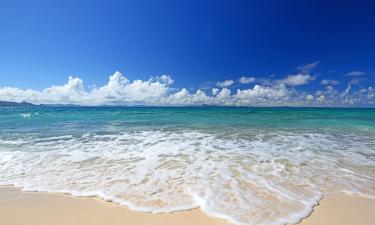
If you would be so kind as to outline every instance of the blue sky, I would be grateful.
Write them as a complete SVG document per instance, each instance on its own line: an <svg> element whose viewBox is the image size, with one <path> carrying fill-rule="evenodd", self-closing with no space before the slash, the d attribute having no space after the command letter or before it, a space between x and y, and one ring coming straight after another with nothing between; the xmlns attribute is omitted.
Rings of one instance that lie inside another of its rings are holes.
<svg viewBox="0 0 375 225"><path fill-rule="evenodd" d="M167 94L186 88L190 93L194 93L199 89L208 93L222 81L233 80L233 84L225 87L234 92L239 89L253 88L255 84L265 87L278 85L290 75L303 74L301 67L312 63L315 67L306 73L311 77L300 85L287 85L289 91L308 92L315 97L319 90L326 90L323 86L329 85L342 94L350 83L352 91L365 89L375 85L375 3L368 1L211 1L34 1L1 0L0 7L0 87L13 87L21 90L32 89L39 92L48 87L67 84L68 76L79 77L84 83L85 92L89 92L96 87L108 85L108 77L116 71L121 71L130 82L137 79L145 81L154 76L169 75L174 81L173 85L168 84ZM255 82L243 84L237 80L243 76L255 78ZM3 90L2 99L10 99L9 94ZM335 85L329 82L323 85L321 80L334 80ZM265 80L273 80L270 84L266 84ZM14 99L22 100L22 96Z"/></svg>

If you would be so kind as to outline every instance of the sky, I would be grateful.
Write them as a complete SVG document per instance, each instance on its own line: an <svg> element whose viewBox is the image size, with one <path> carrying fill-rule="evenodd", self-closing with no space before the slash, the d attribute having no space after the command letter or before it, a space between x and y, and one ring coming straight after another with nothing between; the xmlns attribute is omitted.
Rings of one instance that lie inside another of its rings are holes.
<svg viewBox="0 0 375 225"><path fill-rule="evenodd" d="M194 0L184 1L165 0L151 1L140 0L136 1L91 0L39 1L0 0L0 101L26 101L38 104L125 105L200 105L275 106L375 106L375 2L371 1L270 0L238 1L234 0L198 1Z"/></svg>

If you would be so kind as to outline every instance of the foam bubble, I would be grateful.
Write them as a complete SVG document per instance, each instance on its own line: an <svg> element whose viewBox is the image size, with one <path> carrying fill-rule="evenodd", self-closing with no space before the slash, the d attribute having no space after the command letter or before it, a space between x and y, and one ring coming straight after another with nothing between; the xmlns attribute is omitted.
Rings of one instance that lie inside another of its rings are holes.
<svg viewBox="0 0 375 225"><path fill-rule="evenodd" d="M25 119L30 119L32 115L31 113L21 113L20 116Z"/></svg>
<svg viewBox="0 0 375 225"><path fill-rule="evenodd" d="M375 194L375 165L374 152L375 140L365 135L357 135L325 131L283 131L250 129L233 131L187 130L172 129L150 130L145 129L113 134L103 134L87 133L80 135L74 135L19 137L15 139L0 140L0 185L17 185L27 191L41 191L67 193L79 196L97 196L103 199L128 206L136 210L155 213L179 211L200 207L208 214L225 219L236 224L275 224L296 223L302 218L308 215L324 194L347 192L371 195Z"/></svg>

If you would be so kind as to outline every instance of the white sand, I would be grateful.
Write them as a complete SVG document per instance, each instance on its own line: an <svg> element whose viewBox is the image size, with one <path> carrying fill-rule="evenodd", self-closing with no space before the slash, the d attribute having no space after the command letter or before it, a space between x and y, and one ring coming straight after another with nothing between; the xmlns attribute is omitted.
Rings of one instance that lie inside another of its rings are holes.
<svg viewBox="0 0 375 225"><path fill-rule="evenodd" d="M198 209L167 214L155 214L136 212L131 210L126 207L103 201L96 198L89 198L73 197L68 195L27 192L23 192L16 188L10 187L0 187L0 225L226 225L230 225L226 221L208 216ZM301 225L375 225L375 199L358 196L338 195L324 198L318 206L314 208L314 212L307 218L302 221Z"/></svg>

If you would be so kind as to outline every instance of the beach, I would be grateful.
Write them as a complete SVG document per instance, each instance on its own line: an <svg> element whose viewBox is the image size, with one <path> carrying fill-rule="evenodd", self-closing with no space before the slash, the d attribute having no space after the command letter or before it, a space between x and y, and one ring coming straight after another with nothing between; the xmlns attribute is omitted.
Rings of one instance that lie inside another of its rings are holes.
<svg viewBox="0 0 375 225"><path fill-rule="evenodd" d="M0 190L0 225L84 225L168 225L172 224L177 225L188 225L192 224L209 225L228 225L228 222L208 216L199 209L190 210L167 214L157 214L137 212L129 209L129 208L112 203L93 197L74 197L70 195L30 192L23 192L19 189L11 187L2 187Z"/></svg>
<svg viewBox="0 0 375 225"><path fill-rule="evenodd" d="M69 195L31 192L22 192L20 189L12 187L0 187L0 225L48 225L52 224L57 225L167 225L171 224L176 225L230 225L226 221L208 216L199 209L188 210L180 212L159 214L145 213L133 211L123 206L108 202L92 197L74 197ZM324 198L309 217L303 219L300 225L373 225L375 220L375 199L361 196L343 195L336 195Z"/></svg>
<svg viewBox="0 0 375 225"><path fill-rule="evenodd" d="M299 224L304 225L370 225L375 223L375 199L371 197L350 195L332 195L334 196L329 196L323 199L318 206L315 207L311 215L305 219Z"/></svg>
<svg viewBox="0 0 375 225"><path fill-rule="evenodd" d="M203 108L104 108L86 107L79 108L21 107L17 108L3 108L1 112L0 131L0 186L18 187L27 194L9 192L10 199L25 198L25 201L7 202L2 209L9 210L12 206L16 211L11 212L5 211L3 218L13 215L12 220L31 220L28 215L54 215L50 218L61 217L62 224L70 224L65 219L77 218L76 224L84 224L85 219L78 216L81 209L88 210L81 215L90 215L91 223L109 220L114 224L124 221L131 224L177 224L193 220L195 224L213 224L220 222L242 225L269 225L296 224L306 217L318 215L337 215L347 223L346 215L357 215L361 218L369 218L356 211L366 204L361 202L352 204L359 197L349 198L341 194L350 194L356 196L375 196L375 163L374 156L375 138L375 111L368 109L355 109ZM350 207L334 211L335 205ZM22 204L32 201L36 203L30 206ZM42 213L57 207L54 212ZM104 213L103 219L94 218ZM317 223L307 219L304 223Z"/></svg>
<svg viewBox="0 0 375 225"><path fill-rule="evenodd" d="M117 0L95 1L0 1L0 225L375 225L375 12L375 1L211 1L125 1Z"/></svg>

